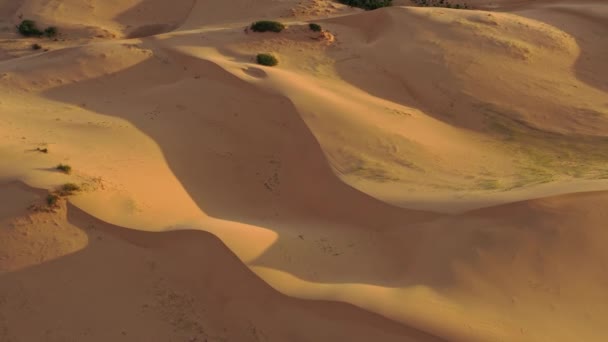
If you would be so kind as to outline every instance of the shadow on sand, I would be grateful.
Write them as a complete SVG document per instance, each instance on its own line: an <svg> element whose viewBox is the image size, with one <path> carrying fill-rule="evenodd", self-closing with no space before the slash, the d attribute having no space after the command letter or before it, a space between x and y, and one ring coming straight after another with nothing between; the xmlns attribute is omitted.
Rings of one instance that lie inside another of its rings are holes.
<svg viewBox="0 0 608 342"><path fill-rule="evenodd" d="M383 341L442 341L432 336L345 303L294 299L278 293L256 276L218 239L209 233L198 231L179 231L159 233L138 232L103 223L69 204L66 218L71 226L61 230L69 234L54 237L53 241L37 241L38 235L31 235L27 243L44 243L51 249L70 239L73 234L87 234L88 245L77 252L21 270L0 274L0 337L1 341L26 340L59 340L166 341L176 339L186 341L225 340L234 341L257 341L260 335L269 341L288 341L294 336L306 341L371 341L379 338ZM32 258L43 257L43 250L35 249Z"/></svg>

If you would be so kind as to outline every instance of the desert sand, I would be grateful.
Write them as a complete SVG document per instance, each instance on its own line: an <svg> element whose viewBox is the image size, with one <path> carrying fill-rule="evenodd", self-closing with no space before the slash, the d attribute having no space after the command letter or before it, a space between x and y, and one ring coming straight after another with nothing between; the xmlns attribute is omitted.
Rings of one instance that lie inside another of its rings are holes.
<svg viewBox="0 0 608 342"><path fill-rule="evenodd" d="M470 0L471 10L414 7L410 1L395 0L394 6L367 12L327 0L173 0L0 0L0 342L71 341L468 341L608 341L608 146L608 3L604 1ZM14 28L23 18L59 28L58 39L20 37ZM259 19L279 20L288 27L280 33L257 33L245 29ZM67 183L77 184L81 190L60 196L52 207L46 198ZM280 62L273 68L255 63L256 53L273 53ZM73 167L69 175L56 169L59 163ZM323 33L311 32L309 22L321 24Z"/></svg>

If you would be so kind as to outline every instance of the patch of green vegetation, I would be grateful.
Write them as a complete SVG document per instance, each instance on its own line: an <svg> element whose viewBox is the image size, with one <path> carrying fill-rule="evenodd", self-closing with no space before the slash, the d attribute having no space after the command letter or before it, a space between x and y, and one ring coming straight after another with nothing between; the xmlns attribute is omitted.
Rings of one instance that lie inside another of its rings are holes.
<svg viewBox="0 0 608 342"><path fill-rule="evenodd" d="M56 36L58 32L57 28L52 26L42 30L39 29L35 21L25 19L16 27L20 34L26 37L40 37L45 36L50 38Z"/></svg>
<svg viewBox="0 0 608 342"><path fill-rule="evenodd" d="M58 31L56 27L51 26L46 28L43 33L45 37L51 38L55 37L58 33Z"/></svg>
<svg viewBox="0 0 608 342"><path fill-rule="evenodd" d="M56 169L67 174L70 174L72 170L72 167L70 165L64 164L60 164L58 165L57 165Z"/></svg>
<svg viewBox="0 0 608 342"><path fill-rule="evenodd" d="M320 32L322 31L322 27L318 24L314 23L310 23L309 26L310 30L314 31L315 32Z"/></svg>
<svg viewBox="0 0 608 342"><path fill-rule="evenodd" d="M278 59L274 56L270 54L268 54L262 53L264 54L259 54L256 56L256 60L258 64L268 66L276 66L278 63Z"/></svg>
<svg viewBox="0 0 608 342"><path fill-rule="evenodd" d="M67 196L72 195L76 192L80 191L81 190L80 186L77 185L73 183L65 183L59 190L59 194L62 196Z"/></svg>
<svg viewBox="0 0 608 342"><path fill-rule="evenodd" d="M60 198L58 195L54 194L48 194L46 198L46 202L49 207L56 207Z"/></svg>
<svg viewBox="0 0 608 342"><path fill-rule="evenodd" d="M482 104L476 108L485 115L486 134L501 139L499 146L511 156L517 168L517 172L508 188L521 187L529 185L550 182L559 178L594 179L605 177L608 172L608 137L582 136L562 134L541 130L515 118L522 117L519 113L489 104Z"/></svg>
<svg viewBox="0 0 608 342"><path fill-rule="evenodd" d="M42 36L43 32L37 28L36 23L32 20L23 20L19 25L17 28L20 34L24 36L29 37L33 36L38 37Z"/></svg>
<svg viewBox="0 0 608 342"><path fill-rule="evenodd" d="M555 180L556 175L549 170L543 168L533 167L523 167L518 170L518 174L516 178L512 184L505 189L508 190L528 186L542 184L551 182Z"/></svg>
<svg viewBox="0 0 608 342"><path fill-rule="evenodd" d="M255 32L275 32L277 33L282 31L285 29L285 25L279 22L275 21L269 21L265 20L263 21L258 21L251 24L251 30Z"/></svg>
<svg viewBox="0 0 608 342"><path fill-rule="evenodd" d="M400 181L400 178L396 175L386 170L382 165L366 164L368 165L363 165L357 168L353 168L350 172L351 174L364 179L379 183L394 182Z"/></svg>
<svg viewBox="0 0 608 342"><path fill-rule="evenodd" d="M372 10L384 7L392 6L392 0L338 0L343 4L353 7L361 8L365 10Z"/></svg>

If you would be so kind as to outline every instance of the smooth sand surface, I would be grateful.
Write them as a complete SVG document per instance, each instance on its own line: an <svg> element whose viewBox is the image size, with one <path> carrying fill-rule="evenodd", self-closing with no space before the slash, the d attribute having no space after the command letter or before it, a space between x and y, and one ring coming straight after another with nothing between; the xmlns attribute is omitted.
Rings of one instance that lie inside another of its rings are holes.
<svg viewBox="0 0 608 342"><path fill-rule="evenodd" d="M281 1L139 0L0 0L0 309L0 341L603 341L608 340L608 230L608 62L608 4L604 1L468 1L475 10L411 7L409 1L396 1L397 6L366 12L326 0ZM22 18L59 27L57 40L20 37L13 28ZM257 19L277 19L288 25L282 33L255 33L245 28ZM46 198L69 182L81 188L49 208ZM275 68L255 64L256 53L273 53L280 61ZM309 31L308 21L322 24L323 33ZM72 166L70 175L55 169L61 163Z"/></svg>

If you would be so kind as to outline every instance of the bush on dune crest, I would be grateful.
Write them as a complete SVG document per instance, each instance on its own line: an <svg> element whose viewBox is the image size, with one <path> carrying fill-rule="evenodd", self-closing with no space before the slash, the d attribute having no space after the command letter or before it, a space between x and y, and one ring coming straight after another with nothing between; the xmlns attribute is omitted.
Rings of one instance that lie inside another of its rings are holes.
<svg viewBox="0 0 608 342"><path fill-rule="evenodd" d="M41 31L36 27L36 23L34 21L30 20L23 20L19 25L17 28L18 30L22 35L27 37L32 36L40 36L42 35L42 31Z"/></svg>
<svg viewBox="0 0 608 342"><path fill-rule="evenodd" d="M58 32L56 27L51 26L42 31L38 28L35 21L31 20L24 20L16 27L20 34L26 37L40 37L45 36L50 38L56 36Z"/></svg>
<svg viewBox="0 0 608 342"><path fill-rule="evenodd" d="M61 196L68 196L73 194L81 190L80 186L77 185L73 183L67 183L63 185L58 192Z"/></svg>
<svg viewBox="0 0 608 342"><path fill-rule="evenodd" d="M251 26L251 30L255 32L280 32L285 29L285 27L282 23L274 21L256 21L258 22L254 22Z"/></svg>
<svg viewBox="0 0 608 342"><path fill-rule="evenodd" d="M322 27L318 24L314 23L310 23L309 26L310 30L314 31L315 32L320 32L322 31Z"/></svg>
<svg viewBox="0 0 608 342"><path fill-rule="evenodd" d="M356 7L361 8L367 10L372 10L377 9L383 7L387 7L392 5L392 0L338 0L343 4L344 4L348 5L352 7Z"/></svg>
<svg viewBox="0 0 608 342"><path fill-rule="evenodd" d="M65 164L60 164L56 166L56 169L64 173L69 174L71 173L72 169L73 168L69 165Z"/></svg>

